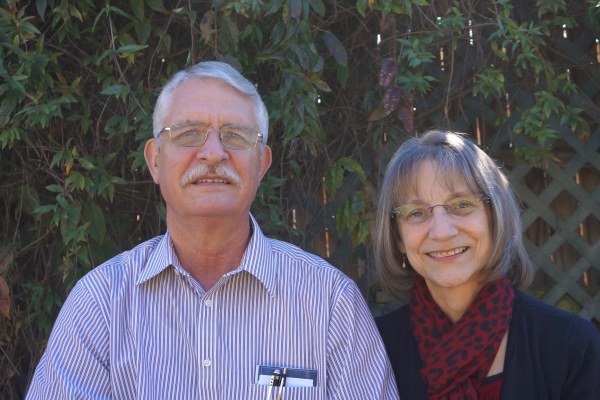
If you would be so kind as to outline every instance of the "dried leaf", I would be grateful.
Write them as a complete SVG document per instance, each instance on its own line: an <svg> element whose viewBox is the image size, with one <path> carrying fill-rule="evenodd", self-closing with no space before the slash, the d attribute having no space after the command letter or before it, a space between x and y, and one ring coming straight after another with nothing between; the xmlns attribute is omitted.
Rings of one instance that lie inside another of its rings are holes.
<svg viewBox="0 0 600 400"><path fill-rule="evenodd" d="M396 67L395 63L391 60L387 59L388 60L384 60L381 66L379 76L379 85L386 88L395 81L396 73Z"/></svg>
<svg viewBox="0 0 600 400"><path fill-rule="evenodd" d="M287 156L287 159L291 158L295 153L296 153L299 141L299 138L295 138L292 142L291 147L290 145L290 150Z"/></svg>
<svg viewBox="0 0 600 400"><path fill-rule="evenodd" d="M387 31L389 29L395 29L395 17L393 13L390 13L380 21L380 31L383 32Z"/></svg>
<svg viewBox="0 0 600 400"><path fill-rule="evenodd" d="M414 97L411 92L406 89L402 87L401 88L402 92L405 100L405 102L410 112L410 110L413 110L413 105ZM412 111L411 112L412 115Z"/></svg>
<svg viewBox="0 0 600 400"><path fill-rule="evenodd" d="M403 107L398 107L398 119L399 119L403 122L405 130L410 134L413 130L413 119L412 115L409 110Z"/></svg>
<svg viewBox="0 0 600 400"><path fill-rule="evenodd" d="M320 37L328 48L330 52L339 64L346 66L347 64L347 54L342 44L335 35L329 32L324 32Z"/></svg>
<svg viewBox="0 0 600 400"><path fill-rule="evenodd" d="M212 10L208 10L204 15L202 19L200 24L202 33L202 36L205 40L207 42L210 40L212 31L212 20L216 13Z"/></svg>
<svg viewBox="0 0 600 400"><path fill-rule="evenodd" d="M385 115L388 115L398 106L400 98L401 90L399 87L394 85L389 87L386 91L382 101L383 106Z"/></svg>
<svg viewBox="0 0 600 400"><path fill-rule="evenodd" d="M10 245L0 250L0 273L4 272L12 260L13 258L13 246Z"/></svg>
<svg viewBox="0 0 600 400"><path fill-rule="evenodd" d="M9 289L7 283L4 278L0 277L0 312L2 312L5 316L9 317L10 303Z"/></svg>

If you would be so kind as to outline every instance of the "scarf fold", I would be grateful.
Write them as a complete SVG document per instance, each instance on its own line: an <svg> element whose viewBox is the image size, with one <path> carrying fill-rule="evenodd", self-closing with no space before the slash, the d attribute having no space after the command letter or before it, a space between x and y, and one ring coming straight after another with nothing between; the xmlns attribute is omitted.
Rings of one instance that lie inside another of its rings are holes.
<svg viewBox="0 0 600 400"><path fill-rule="evenodd" d="M487 375L503 338L510 324L513 309L514 293L511 282L506 278L485 284L465 313L454 325L451 320L434 301L422 276L414 274L415 287L412 292L409 309L411 329L417 342L420 355L423 362L420 372L428 388L428 397L432 400L457 400L462 399L477 400L476 389L480 387L483 380Z"/></svg>

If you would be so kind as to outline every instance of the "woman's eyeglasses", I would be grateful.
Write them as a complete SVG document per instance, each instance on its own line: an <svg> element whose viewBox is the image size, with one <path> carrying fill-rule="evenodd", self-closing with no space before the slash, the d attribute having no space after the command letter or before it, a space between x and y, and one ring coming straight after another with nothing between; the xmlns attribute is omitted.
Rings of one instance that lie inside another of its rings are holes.
<svg viewBox="0 0 600 400"><path fill-rule="evenodd" d="M466 216L479 209L483 209L484 203L490 203L490 197L483 195L465 195L452 200L448 203L429 206L421 204L408 204L394 208L391 212L392 217L397 216L401 222L405 222L409 224L419 224L427 221L431 218L434 207L441 206L449 213L456 216Z"/></svg>
<svg viewBox="0 0 600 400"><path fill-rule="evenodd" d="M240 125L231 125L223 127L219 130L215 129L210 129L205 125L199 122L193 122L188 121L175 123L168 127L163 128L159 134L169 131L169 141L177 146L188 147L200 147L206 142L209 131L215 131L220 133L219 137L224 147L231 150L248 150L256 147L259 140L262 142L263 135L253 128L248 126Z"/></svg>

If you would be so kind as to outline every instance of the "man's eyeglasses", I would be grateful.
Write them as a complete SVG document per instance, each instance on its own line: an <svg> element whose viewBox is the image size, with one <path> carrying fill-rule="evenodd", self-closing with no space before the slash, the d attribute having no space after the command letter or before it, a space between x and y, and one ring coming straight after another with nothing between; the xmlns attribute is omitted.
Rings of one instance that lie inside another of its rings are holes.
<svg viewBox="0 0 600 400"><path fill-rule="evenodd" d="M168 127L163 128L159 134L168 131L170 142L178 146L187 147L200 147L206 142L209 131L215 131L220 133L220 140L224 147L231 150L247 150L255 148L259 140L262 142L263 135L253 128L248 126L240 125L234 125L226 126L219 130L215 129L210 129L205 125L199 122L193 122L187 121L185 122L177 122Z"/></svg>
<svg viewBox="0 0 600 400"><path fill-rule="evenodd" d="M392 217L397 216L401 222L405 222L409 224L418 224L426 222L431 218L434 208L441 205L449 213L456 216L465 216L470 214L475 211L484 207L484 203L490 203L490 197L483 195L465 195L452 200L448 203L429 206L418 204L407 204L393 209L391 212Z"/></svg>

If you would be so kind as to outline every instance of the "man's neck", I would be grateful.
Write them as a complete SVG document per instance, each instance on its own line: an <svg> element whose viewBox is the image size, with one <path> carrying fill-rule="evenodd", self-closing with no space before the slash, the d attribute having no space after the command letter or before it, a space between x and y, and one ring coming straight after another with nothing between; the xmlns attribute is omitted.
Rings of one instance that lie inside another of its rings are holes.
<svg viewBox="0 0 600 400"><path fill-rule="evenodd" d="M223 275L238 268L251 236L248 213L242 218L198 218L183 220L174 216L167 215L167 224L173 245L179 261L183 269L187 271L202 287L206 291L210 290L219 280Z"/></svg>

